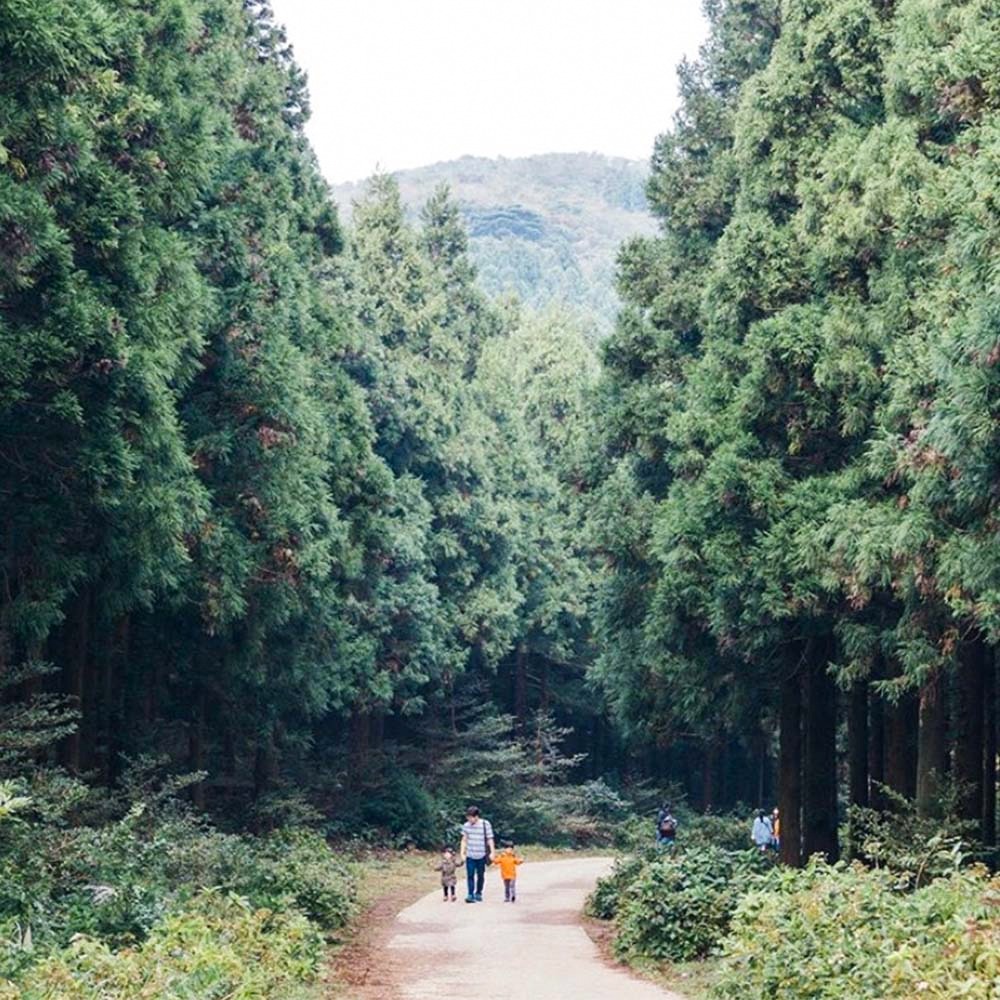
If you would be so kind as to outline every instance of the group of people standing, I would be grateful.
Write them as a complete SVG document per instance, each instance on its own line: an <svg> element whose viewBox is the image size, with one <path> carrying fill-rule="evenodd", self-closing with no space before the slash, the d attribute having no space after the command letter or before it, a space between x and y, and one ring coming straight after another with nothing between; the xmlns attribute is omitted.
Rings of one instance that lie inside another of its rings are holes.
<svg viewBox="0 0 1000 1000"><path fill-rule="evenodd" d="M762 851L772 850L777 852L780 848L781 825L779 809L775 807L769 815L764 809L759 809L753 821L751 836L753 843ZM676 842L678 822L669 803L664 803L658 812L656 822L656 844L662 848L672 848Z"/></svg>
<svg viewBox="0 0 1000 1000"><path fill-rule="evenodd" d="M753 842L758 849L764 852L771 850L780 851L780 817L779 810L776 806L769 815L764 809L759 810L753 822L751 837Z"/></svg>

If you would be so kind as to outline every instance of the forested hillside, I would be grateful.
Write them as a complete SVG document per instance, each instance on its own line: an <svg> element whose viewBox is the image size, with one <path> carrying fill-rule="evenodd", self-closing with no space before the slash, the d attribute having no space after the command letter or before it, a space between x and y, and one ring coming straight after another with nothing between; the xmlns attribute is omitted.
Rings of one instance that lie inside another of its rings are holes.
<svg viewBox="0 0 1000 1000"><path fill-rule="evenodd" d="M538 309L554 306L571 307L596 338L610 333L620 303L614 286L617 251L624 239L653 233L654 223L646 204L644 186L649 168L644 164L598 154L545 154L516 159L469 157L395 173L405 205L414 215L439 185L447 185L460 208L468 231L471 256L478 269L480 287L493 297L515 294L528 306ZM364 183L335 185L334 195L348 217L353 200L364 190Z"/></svg>

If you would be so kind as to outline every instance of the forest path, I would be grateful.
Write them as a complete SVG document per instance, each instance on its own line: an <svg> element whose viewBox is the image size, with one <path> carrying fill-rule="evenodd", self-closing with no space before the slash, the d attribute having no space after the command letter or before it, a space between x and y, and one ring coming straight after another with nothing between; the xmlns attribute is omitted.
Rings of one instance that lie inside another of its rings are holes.
<svg viewBox="0 0 1000 1000"><path fill-rule="evenodd" d="M503 903L503 886L497 871L489 870L484 903L443 903L440 890L429 894L397 915L381 943L376 982L369 981L359 995L367 1000L453 1000L457 995L482 1000L684 1000L678 995L632 977L623 969L608 965L580 923L584 903L597 878L610 868L610 859L588 858L524 864L519 873L517 903Z"/></svg>

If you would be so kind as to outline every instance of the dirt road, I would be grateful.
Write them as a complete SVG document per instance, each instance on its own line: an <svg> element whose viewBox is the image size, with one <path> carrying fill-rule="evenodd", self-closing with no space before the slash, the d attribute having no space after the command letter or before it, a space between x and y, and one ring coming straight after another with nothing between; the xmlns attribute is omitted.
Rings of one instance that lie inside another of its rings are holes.
<svg viewBox="0 0 1000 1000"><path fill-rule="evenodd" d="M471 1000L684 1000L606 964L579 922L585 897L611 863L606 859L576 859L525 864L519 871L517 903L504 904L502 883L494 871L488 875L484 903L443 903L439 893L431 893L399 914L383 941L384 964L380 987L372 982L364 996L388 1000L440 1000L467 997Z"/></svg>

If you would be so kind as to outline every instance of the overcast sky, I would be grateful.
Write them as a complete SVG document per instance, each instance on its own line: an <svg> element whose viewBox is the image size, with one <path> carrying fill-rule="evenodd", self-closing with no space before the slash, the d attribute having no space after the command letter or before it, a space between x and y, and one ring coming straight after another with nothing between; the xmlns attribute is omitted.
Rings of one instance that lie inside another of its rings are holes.
<svg viewBox="0 0 1000 1000"><path fill-rule="evenodd" d="M695 55L705 32L699 0L272 0L276 16L286 25L300 65L309 73L313 112L309 132L327 178L333 183L363 178L378 166L387 171L419 166L468 154L511 157L549 152L597 152L639 159L648 158L655 135L669 125L677 103L674 68L684 55Z"/></svg>

